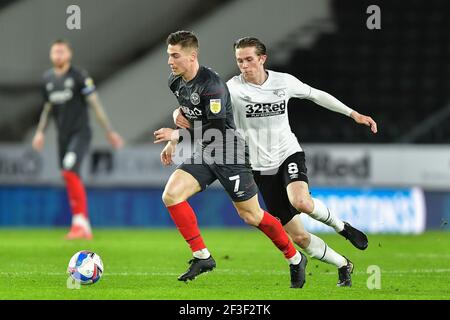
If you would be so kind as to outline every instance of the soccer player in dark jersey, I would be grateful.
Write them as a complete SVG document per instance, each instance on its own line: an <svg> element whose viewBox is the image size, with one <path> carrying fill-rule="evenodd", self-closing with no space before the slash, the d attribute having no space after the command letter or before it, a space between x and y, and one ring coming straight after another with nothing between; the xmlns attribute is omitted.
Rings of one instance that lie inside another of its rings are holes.
<svg viewBox="0 0 450 320"><path fill-rule="evenodd" d="M177 129L163 128L155 131L155 143L169 141L161 154L161 161L165 166L173 163L172 157L180 138L201 136L201 144L195 153L175 170L167 182L162 198L175 224L193 252L193 258L187 271L177 279L183 281L192 280L200 274L214 269L216 264L205 244L199 230L194 212L186 200L193 195L203 190L214 181L218 179L229 195L241 218L248 224L259 228L282 251L290 266L292 288L301 288L305 281L306 256L297 251L279 221L260 207L257 197L257 189L252 173L244 140L235 130L229 92L225 83L214 71L199 64L198 57L198 39L191 31L179 31L169 35L167 42L168 63L172 71L169 80L169 86L182 108L184 114L190 121L193 129Z"/></svg>
<svg viewBox="0 0 450 320"><path fill-rule="evenodd" d="M64 40L56 40L50 47L50 59L54 67L44 73L43 80L43 86L44 106L36 132L32 142L33 149L40 151L44 148L45 137L44 132L48 122L49 115L53 114L58 134L58 148L61 172L65 182L72 214L72 227L66 237L68 239L92 239L92 233L89 220L85 188L80 176L80 169L83 158L88 150L91 139L91 130L89 124L88 105L92 107L97 119L104 129L108 139L114 148L119 149L123 144L123 140L119 134L113 130L100 101L93 81L85 71L71 65L72 51L70 44Z"/></svg>

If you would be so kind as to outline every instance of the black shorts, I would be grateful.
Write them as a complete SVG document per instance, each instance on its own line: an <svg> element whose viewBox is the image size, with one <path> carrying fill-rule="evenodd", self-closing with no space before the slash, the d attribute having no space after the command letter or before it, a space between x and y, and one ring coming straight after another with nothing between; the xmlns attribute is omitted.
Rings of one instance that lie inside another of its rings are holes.
<svg viewBox="0 0 450 320"><path fill-rule="evenodd" d="M286 159L274 174L266 174L259 171L253 171L256 183L261 193L269 213L280 219L282 225L287 224L295 215L299 213L291 204L289 200L286 187L292 182L297 181L303 181L308 183L307 170L305 162L305 156L304 152L297 152Z"/></svg>
<svg viewBox="0 0 450 320"><path fill-rule="evenodd" d="M91 140L91 131L81 131L71 135L67 137L58 137L58 144L59 162L61 170L68 170L80 174L80 170L82 161L87 152L88 152Z"/></svg>
<svg viewBox="0 0 450 320"><path fill-rule="evenodd" d="M217 178L230 197L235 202L239 202L248 200L257 194L258 190L254 179L250 165L246 164L209 164L204 162L196 164L192 158L179 166L178 168L192 175L198 182L202 191L206 189L208 185L212 184Z"/></svg>

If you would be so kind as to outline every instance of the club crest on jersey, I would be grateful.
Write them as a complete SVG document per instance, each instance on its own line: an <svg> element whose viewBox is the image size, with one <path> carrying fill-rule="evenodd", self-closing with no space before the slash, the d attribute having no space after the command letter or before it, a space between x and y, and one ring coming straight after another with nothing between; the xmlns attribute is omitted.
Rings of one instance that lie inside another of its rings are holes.
<svg viewBox="0 0 450 320"><path fill-rule="evenodd" d="M210 111L214 114L218 114L221 110L221 99L211 99L210 102Z"/></svg>
<svg viewBox="0 0 450 320"><path fill-rule="evenodd" d="M277 89L273 91L273 94L281 98L284 97L285 97L286 93L285 95L285 90L283 89Z"/></svg>
<svg viewBox="0 0 450 320"><path fill-rule="evenodd" d="M195 93L192 93L190 97L190 101L192 104L193 105L198 105L200 102L200 97L198 93L194 92Z"/></svg>
<svg viewBox="0 0 450 320"><path fill-rule="evenodd" d="M74 85L74 80L71 78L67 78L64 82L64 87L68 89L72 89Z"/></svg>

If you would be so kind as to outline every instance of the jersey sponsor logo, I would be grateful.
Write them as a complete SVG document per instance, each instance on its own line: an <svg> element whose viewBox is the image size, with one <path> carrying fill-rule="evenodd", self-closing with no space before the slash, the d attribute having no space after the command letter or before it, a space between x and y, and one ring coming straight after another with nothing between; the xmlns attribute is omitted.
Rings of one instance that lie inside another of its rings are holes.
<svg viewBox="0 0 450 320"><path fill-rule="evenodd" d="M193 105L198 105L200 102L200 97L198 93L194 92L195 93L192 93L190 97L190 101L192 104Z"/></svg>
<svg viewBox="0 0 450 320"><path fill-rule="evenodd" d="M72 99L73 95L73 94L72 90L68 89L66 89L62 91L58 91L52 92L49 96L49 101L54 104L63 104Z"/></svg>
<svg viewBox="0 0 450 320"><path fill-rule="evenodd" d="M285 113L286 107L286 103L284 100L279 102L273 103L262 103L250 104L246 105L246 117L248 118L259 117L264 117L280 115Z"/></svg>
<svg viewBox="0 0 450 320"><path fill-rule="evenodd" d="M48 91L52 91L54 88L54 84L50 82L46 84L46 90Z"/></svg>
<svg viewBox="0 0 450 320"><path fill-rule="evenodd" d="M202 116L202 111L199 109L195 107L196 108L191 109L185 106L181 106L181 108L185 116L189 119L197 119Z"/></svg>
<svg viewBox="0 0 450 320"><path fill-rule="evenodd" d="M210 111L214 114L218 114L221 110L221 99L211 99L210 102Z"/></svg>

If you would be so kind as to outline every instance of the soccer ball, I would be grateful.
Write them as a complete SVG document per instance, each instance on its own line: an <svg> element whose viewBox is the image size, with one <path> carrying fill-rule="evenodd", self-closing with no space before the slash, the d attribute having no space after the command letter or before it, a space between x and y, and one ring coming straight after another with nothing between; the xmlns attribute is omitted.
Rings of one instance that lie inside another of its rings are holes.
<svg viewBox="0 0 450 320"><path fill-rule="evenodd" d="M67 270L71 278L83 285L91 284L95 283L100 279L102 275L104 270L102 261L99 255L95 253L90 251L84 250L85 251L80 251L74 254L70 260Z"/></svg>

